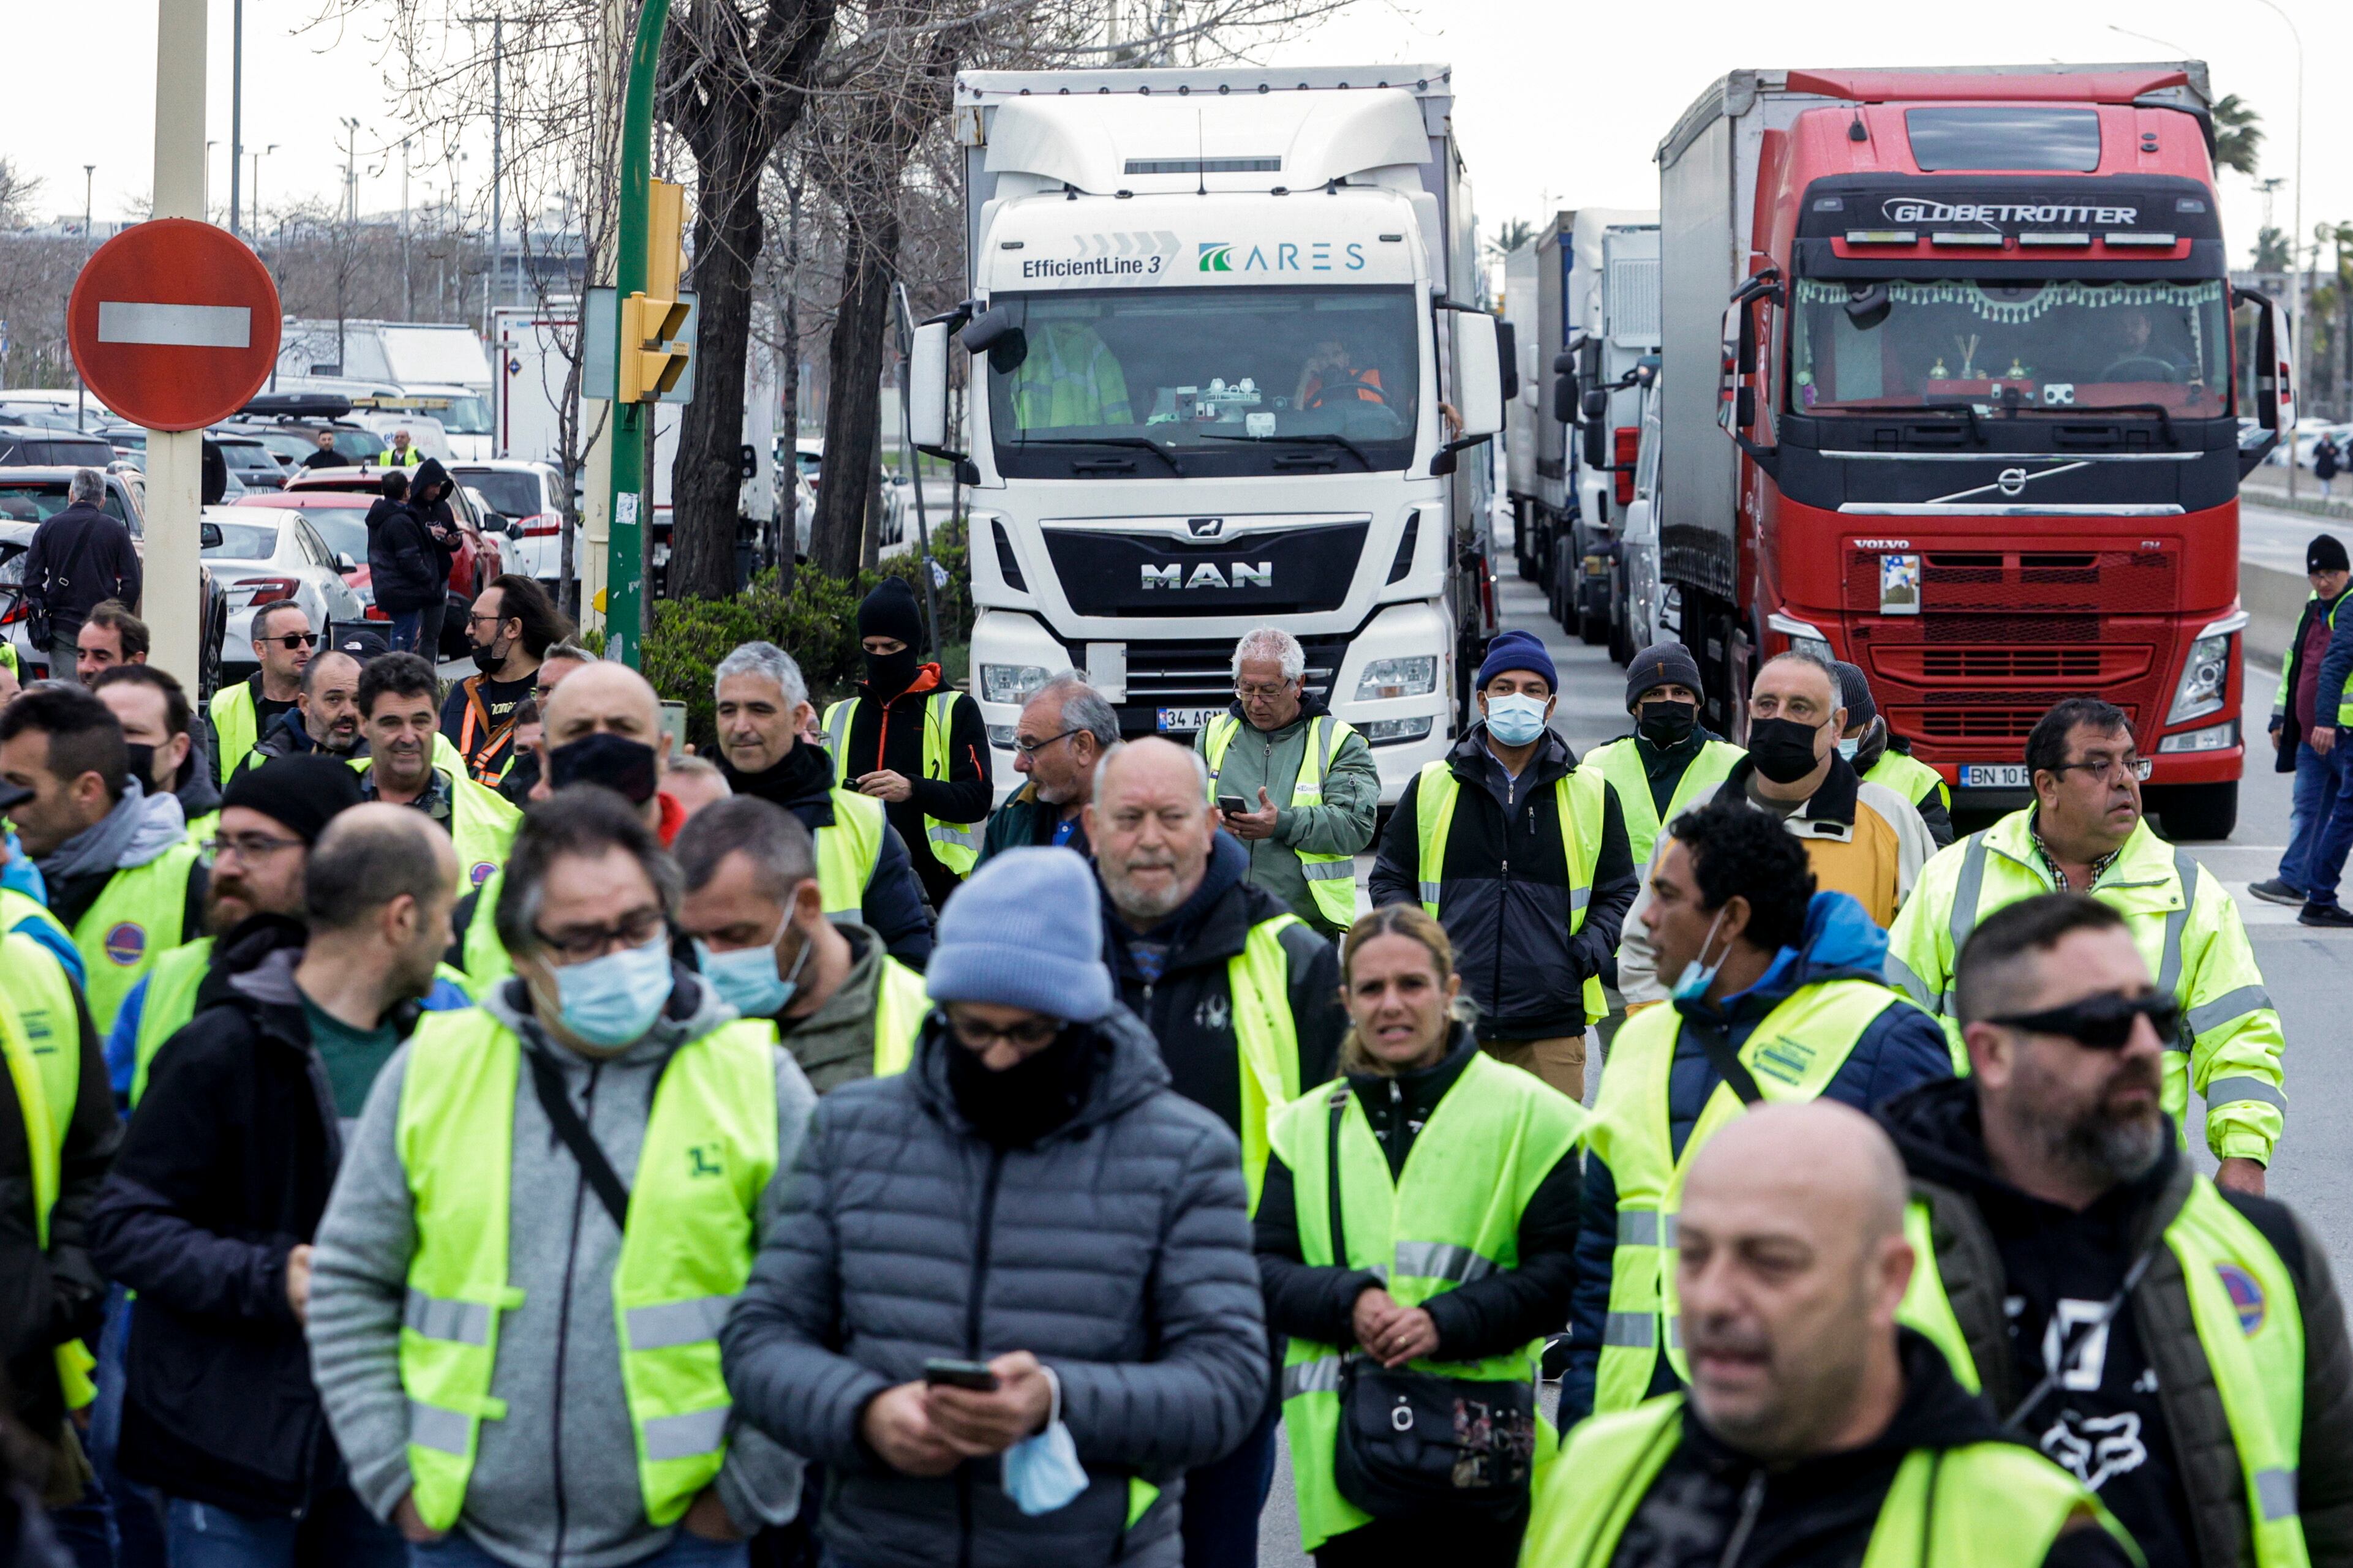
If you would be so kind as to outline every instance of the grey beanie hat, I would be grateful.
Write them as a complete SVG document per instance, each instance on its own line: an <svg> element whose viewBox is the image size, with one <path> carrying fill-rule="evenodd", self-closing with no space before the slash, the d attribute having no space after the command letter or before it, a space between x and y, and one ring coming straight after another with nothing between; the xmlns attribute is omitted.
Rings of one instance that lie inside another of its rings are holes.
<svg viewBox="0 0 2353 1568"><path fill-rule="evenodd" d="M1864 671L1856 664L1838 660L1833 667L1841 690L1841 701L1847 713L1846 723L1850 729L1866 726L1877 714L1877 708Z"/></svg>
<svg viewBox="0 0 2353 1568"><path fill-rule="evenodd" d="M1628 666L1625 705L1630 714L1647 693L1665 684L1681 684L1698 693L1704 689L1703 679L1695 658L1683 644L1672 640L1660 642L1641 651Z"/></svg>
<svg viewBox="0 0 2353 1568"><path fill-rule="evenodd" d="M1096 881L1085 859L1069 848L1039 847L1011 849L991 858L949 900L937 926L937 942L925 973L929 994L934 1003L966 1002L1017 1006L1071 1022L1094 1023L1112 1011L1116 1002L1109 973L1102 959L1103 921Z"/></svg>

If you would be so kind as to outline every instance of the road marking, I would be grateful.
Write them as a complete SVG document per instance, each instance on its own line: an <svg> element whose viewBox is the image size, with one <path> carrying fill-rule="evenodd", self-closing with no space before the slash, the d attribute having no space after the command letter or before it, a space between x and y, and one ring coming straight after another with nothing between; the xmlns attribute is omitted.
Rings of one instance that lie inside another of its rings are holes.
<svg viewBox="0 0 2353 1568"><path fill-rule="evenodd" d="M250 346L251 311L248 307L216 306L102 300L99 307L98 342L108 343L245 349Z"/></svg>

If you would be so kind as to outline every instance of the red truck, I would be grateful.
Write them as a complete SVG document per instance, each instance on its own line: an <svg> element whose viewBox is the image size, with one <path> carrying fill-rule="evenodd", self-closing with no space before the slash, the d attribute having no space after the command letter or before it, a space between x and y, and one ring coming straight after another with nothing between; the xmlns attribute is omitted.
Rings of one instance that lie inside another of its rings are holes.
<svg viewBox="0 0 2353 1568"><path fill-rule="evenodd" d="M2275 303L2232 288L2217 206L2206 68L2187 64L1732 72L1691 106L1661 146L1663 321L1658 548L1665 614L1707 671L1711 721L1737 735L1757 660L1797 643L1862 665L1894 734L1954 784L1958 808L2010 809L2031 799L2022 744L2036 718L2060 697L2097 694L2126 710L2154 766L2147 801L2174 838L2222 837L2232 828L2243 756L2237 483L2293 424L2287 327Z"/></svg>

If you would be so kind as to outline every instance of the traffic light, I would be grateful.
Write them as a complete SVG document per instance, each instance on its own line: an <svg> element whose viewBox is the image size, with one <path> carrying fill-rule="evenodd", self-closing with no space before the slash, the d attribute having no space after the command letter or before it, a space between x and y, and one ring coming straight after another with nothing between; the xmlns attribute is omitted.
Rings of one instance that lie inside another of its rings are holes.
<svg viewBox="0 0 2353 1568"><path fill-rule="evenodd" d="M685 345L672 342L682 329L690 307L677 297L682 267L683 185L652 179L649 188L645 289L621 300L619 310L620 337L617 389L619 402L648 402L672 389L683 374L690 353Z"/></svg>

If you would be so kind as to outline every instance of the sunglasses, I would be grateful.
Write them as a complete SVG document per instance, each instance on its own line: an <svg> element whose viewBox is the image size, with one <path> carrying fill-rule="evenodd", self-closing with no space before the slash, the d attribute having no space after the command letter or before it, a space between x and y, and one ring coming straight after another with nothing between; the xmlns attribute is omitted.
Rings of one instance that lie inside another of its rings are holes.
<svg viewBox="0 0 2353 1568"><path fill-rule="evenodd" d="M2066 1005L2035 1013L1993 1017L1987 1021L2010 1027L2065 1037L2086 1047L2100 1050L2121 1050L2130 1039L2136 1019L2146 1016L2162 1045L2170 1046L2177 1040L2181 1016L2180 1004L2171 995L2152 992L2133 996L2112 993L2092 995Z"/></svg>
<svg viewBox="0 0 2353 1568"><path fill-rule="evenodd" d="M275 635L260 639L264 642L274 643L290 651L306 647L316 647L321 639L317 633Z"/></svg>

